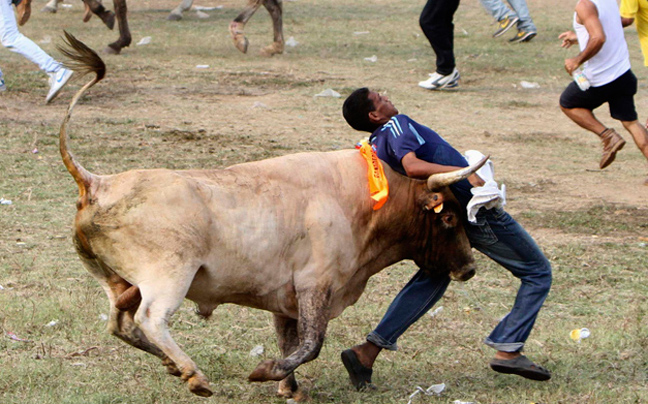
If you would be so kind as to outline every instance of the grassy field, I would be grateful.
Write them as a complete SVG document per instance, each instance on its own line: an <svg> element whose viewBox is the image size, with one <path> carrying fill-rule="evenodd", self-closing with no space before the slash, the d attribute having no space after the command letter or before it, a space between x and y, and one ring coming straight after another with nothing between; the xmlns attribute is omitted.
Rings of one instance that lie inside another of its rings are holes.
<svg viewBox="0 0 648 404"><path fill-rule="evenodd" d="M570 27L575 0L527 1L540 33L531 43L510 45L505 38L491 39L495 26L477 0L463 0L455 18L457 65L463 77L458 91L431 94L415 85L433 71L433 54L417 23L424 1L378 0L355 2L301 0L284 2L285 36L299 43L270 60L257 52L271 41L270 19L262 8L246 27L251 44L248 56L239 53L228 38L227 25L245 4L236 1L197 3L206 6L224 5L204 20L189 11L182 22L167 22L164 17L176 5L172 0L132 1L128 8L134 43L119 56L104 56L108 77L89 92L75 111L70 130L72 151L88 170L102 175L137 168L213 168L296 152L350 148L364 135L348 128L341 116L341 98L312 97L330 87L345 96L362 85L386 92L401 112L436 129L459 150L475 148L493 156L498 179L508 187L508 210L534 236L554 266L554 285L525 349L528 355L554 372L551 381L542 383L494 373L487 367L493 351L481 343L512 304L518 283L509 273L477 253L478 275L466 284L453 283L439 305L444 308L436 317L425 316L399 340L400 351L382 354L374 370L375 393L358 393L351 388L339 357L340 351L362 341L377 323L393 297L416 270L411 262L398 263L372 278L362 299L330 324L325 345L318 359L299 368L296 374L314 403L406 403L415 389L445 382L446 390L439 396L416 396L412 403L601 403L648 403L648 188L641 185L648 172L646 162L634 145L628 144L609 169L598 171L599 141L564 117L558 107L558 96L569 81L562 61L574 52L560 48L557 36ZM74 80L54 103L45 106L46 76L23 57L0 48L0 63L9 91L0 94L0 196L13 202L0 208L0 403L282 403L273 383L249 384L246 377L261 359L279 356L270 313L234 306L219 307L209 321L199 320L188 301L173 318L172 335L211 380L214 396L206 400L192 395L180 380L166 374L158 359L131 347L106 333L107 297L79 262L70 239L78 188L62 165L58 149L58 129L71 96L84 81ZM20 30L57 58L63 28L98 51L117 38L95 18L83 25L79 1L51 16L39 12L45 1L34 0L31 21ZM634 27L625 31L640 89L636 99L640 120L646 120L648 71L643 65ZM592 335L578 343L569 338L571 330L586 327ZM598 112L603 122L622 132L603 107ZM260 358L248 354L258 344L266 349ZM134 45L146 35L152 39L149 45ZM537 83L540 88L523 88L522 81ZM376 54L377 62L364 60Z"/></svg>

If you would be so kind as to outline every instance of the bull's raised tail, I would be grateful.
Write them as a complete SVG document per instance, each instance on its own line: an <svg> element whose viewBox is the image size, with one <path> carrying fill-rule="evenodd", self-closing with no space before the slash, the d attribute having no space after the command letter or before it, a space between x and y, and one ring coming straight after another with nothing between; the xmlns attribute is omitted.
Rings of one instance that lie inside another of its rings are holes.
<svg viewBox="0 0 648 404"><path fill-rule="evenodd" d="M63 64L82 76L90 73L94 73L95 77L81 88L74 96L69 106L65 117L61 125L59 138L60 144L60 151L64 164L78 185L81 199L85 196L94 176L94 175L81 166L74 158L68 147L69 138L67 132L67 128L71 115L73 109L79 99L88 89L101 80L105 75L106 68L102 59L91 49L66 31L64 30L66 46L57 48L70 60Z"/></svg>

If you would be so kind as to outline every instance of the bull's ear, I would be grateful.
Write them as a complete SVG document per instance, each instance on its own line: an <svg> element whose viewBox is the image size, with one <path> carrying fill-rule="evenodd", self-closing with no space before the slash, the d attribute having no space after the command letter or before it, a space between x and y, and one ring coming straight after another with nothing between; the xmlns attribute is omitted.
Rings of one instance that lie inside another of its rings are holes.
<svg viewBox="0 0 648 404"><path fill-rule="evenodd" d="M433 192L431 193L427 193L423 202L423 210L434 210L435 213L439 213L443 208L444 197L442 193Z"/></svg>

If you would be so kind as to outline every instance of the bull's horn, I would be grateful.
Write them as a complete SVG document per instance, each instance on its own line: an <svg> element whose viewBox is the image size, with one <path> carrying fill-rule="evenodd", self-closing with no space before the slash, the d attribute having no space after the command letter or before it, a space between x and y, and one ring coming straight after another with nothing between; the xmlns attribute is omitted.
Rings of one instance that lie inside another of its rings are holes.
<svg viewBox="0 0 648 404"><path fill-rule="evenodd" d="M443 187L448 186L468 177L482 167L489 158L491 156L485 156L478 162L470 166L453 171L444 173L439 173L431 175L428 179L427 184L429 189L432 190L439 189Z"/></svg>

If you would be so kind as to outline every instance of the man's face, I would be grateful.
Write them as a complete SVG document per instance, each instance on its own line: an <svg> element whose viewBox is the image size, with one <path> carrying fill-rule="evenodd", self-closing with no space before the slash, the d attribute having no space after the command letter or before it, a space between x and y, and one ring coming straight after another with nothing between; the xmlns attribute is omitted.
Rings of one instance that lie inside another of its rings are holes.
<svg viewBox="0 0 648 404"><path fill-rule="evenodd" d="M373 103L375 110L369 113L371 121L381 125L387 122L394 116L400 112L396 108L387 97L371 90L368 97Z"/></svg>

